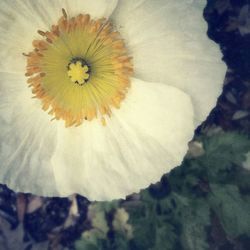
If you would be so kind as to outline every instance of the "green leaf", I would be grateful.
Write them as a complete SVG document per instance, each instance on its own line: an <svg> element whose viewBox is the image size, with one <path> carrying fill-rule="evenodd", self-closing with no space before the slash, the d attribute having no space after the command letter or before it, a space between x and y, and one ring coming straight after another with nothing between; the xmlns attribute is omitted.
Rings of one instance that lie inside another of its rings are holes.
<svg viewBox="0 0 250 250"><path fill-rule="evenodd" d="M156 229L156 237L154 246L149 250L161 250L163 249L166 250L171 250L175 249L178 241L178 236L177 236L175 227L169 221L165 221L163 220L161 224Z"/></svg>
<svg viewBox="0 0 250 250"><path fill-rule="evenodd" d="M184 247L188 250L205 250L209 249L209 246L207 242L207 236L206 229L210 224L210 212L208 204L204 201L195 201L189 206L182 210L182 212L180 220L182 227L181 239L183 248Z"/></svg>
<svg viewBox="0 0 250 250"><path fill-rule="evenodd" d="M99 250L99 247L98 246L83 239L76 241L75 246L76 250Z"/></svg>
<svg viewBox="0 0 250 250"><path fill-rule="evenodd" d="M210 138L205 138L204 143L205 155L201 157L202 160L210 175L215 176L220 173L221 170L231 170L231 164L240 165L245 160L246 156L245 154L250 150L250 142L249 138L245 135L240 134L236 133L225 133L223 134L217 135Z"/></svg>
<svg viewBox="0 0 250 250"><path fill-rule="evenodd" d="M242 234L246 234L250 237L250 196L242 196L239 191L238 187L234 185L226 185L212 184L211 187L212 192L209 197L209 202L212 208L219 218L222 224L224 229L229 236L234 238Z"/></svg>
<svg viewBox="0 0 250 250"><path fill-rule="evenodd" d="M156 189L151 193L148 189L141 191L139 200L130 200L123 202L108 202L94 203L96 207L96 212L102 216L111 230L112 221L108 221L112 216L103 216L111 213L119 207L124 207L129 214L129 219L128 223L132 225L133 231L133 238L130 240L126 239L116 231L112 232L112 237L107 238L105 234L102 238L95 233L89 242L82 238L76 245L85 248L76 248L79 250L83 249L92 250L125 250L129 249L138 250L206 250L210 248L208 240L209 229L211 225L211 211L216 214L225 235L225 239L233 240L229 242L237 242L237 239L243 235L250 235L250 172L242 168L242 163L245 159L245 155L250 149L250 140L245 134L231 133L223 133L210 137L203 136L195 139L200 141L204 149L204 153L198 157L185 159L180 167L175 168L170 174L164 177L167 184L161 183L161 191L164 195L155 195ZM165 185L167 189L168 192L164 192Z"/></svg>

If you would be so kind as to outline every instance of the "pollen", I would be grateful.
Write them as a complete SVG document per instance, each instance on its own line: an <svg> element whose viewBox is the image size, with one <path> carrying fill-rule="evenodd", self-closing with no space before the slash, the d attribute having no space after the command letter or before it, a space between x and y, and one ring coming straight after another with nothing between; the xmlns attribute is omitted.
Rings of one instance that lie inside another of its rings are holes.
<svg viewBox="0 0 250 250"><path fill-rule="evenodd" d="M27 59L26 74L28 86L31 87L34 97L40 99L42 109L52 116L52 120L65 120L65 127L78 126L87 121L91 121L97 118L105 126L107 118L112 119L112 110L120 107L130 87L130 79L133 73L133 68L132 59L128 52L125 42L119 33L115 29L110 21L104 18L95 20L91 18L88 14L80 14L74 17L69 17L63 8L62 15L56 24L52 25L49 31L37 30L41 38L33 41L33 51L23 54Z"/></svg>

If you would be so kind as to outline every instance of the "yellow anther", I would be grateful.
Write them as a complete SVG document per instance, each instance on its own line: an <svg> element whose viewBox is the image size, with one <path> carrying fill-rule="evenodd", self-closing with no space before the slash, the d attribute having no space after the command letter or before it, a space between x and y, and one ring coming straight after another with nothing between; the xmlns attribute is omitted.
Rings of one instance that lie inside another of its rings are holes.
<svg viewBox="0 0 250 250"><path fill-rule="evenodd" d="M88 70L89 72L89 67L85 64L86 65L82 65L81 61L76 61L78 62L71 63L69 64L68 75L71 81L80 85L82 85L87 82L88 78L89 80L89 75Z"/></svg>

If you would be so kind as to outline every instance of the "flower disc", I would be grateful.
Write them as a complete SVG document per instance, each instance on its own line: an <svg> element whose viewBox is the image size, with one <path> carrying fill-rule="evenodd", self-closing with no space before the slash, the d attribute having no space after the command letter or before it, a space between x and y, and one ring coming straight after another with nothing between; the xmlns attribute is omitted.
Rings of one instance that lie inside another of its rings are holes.
<svg viewBox="0 0 250 250"><path fill-rule="evenodd" d="M104 115L111 115L111 107L119 108L120 103L124 98L130 83L129 79L133 71L131 60L124 43L119 33L114 30L111 23L105 19L92 20L88 14L81 14L75 17L68 19L67 14L63 8L63 15L59 20L57 24L52 26L50 31L44 32L39 30L38 33L44 38L41 40L33 40L34 49L31 53L27 54L27 69L26 76L29 77L28 82L37 98L41 99L44 110L49 110L49 114L53 115L55 119L64 119L66 127L74 125L78 126L85 120L91 120L96 117L102 117L102 121L105 125Z"/></svg>

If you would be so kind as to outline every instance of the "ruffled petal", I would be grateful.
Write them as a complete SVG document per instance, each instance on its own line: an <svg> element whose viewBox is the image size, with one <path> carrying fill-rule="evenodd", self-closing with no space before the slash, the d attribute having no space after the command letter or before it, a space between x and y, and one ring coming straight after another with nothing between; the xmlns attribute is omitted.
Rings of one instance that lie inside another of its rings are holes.
<svg viewBox="0 0 250 250"><path fill-rule="evenodd" d="M205 0L196 0L192 1L184 0L159 0L155 1L149 0L142 0L138 1L130 0L125 1L121 1L112 17L122 35L126 41L133 57L135 72L135 76L147 81L162 82L179 88L191 96L194 105L195 113L195 126L205 119L208 114L215 105L218 97L221 92L226 69L226 65L221 60L221 53L218 46L207 37L207 25L203 17L203 12L206 2Z"/></svg>
<svg viewBox="0 0 250 250"><path fill-rule="evenodd" d="M112 13L117 4L118 0L53 0L27 0L23 1L17 0L2 0L0 3L0 44L1 48L0 53L0 71L9 72L25 72L26 61L22 53L25 52L30 52L32 49L32 40L42 38L37 34L37 30L42 30L46 31L50 29L51 25L56 23L59 18L62 14L62 8L64 8L70 17L82 13L88 13L94 18L109 17Z"/></svg>
<svg viewBox="0 0 250 250"><path fill-rule="evenodd" d="M122 198L147 186L160 180L161 176L165 173L170 171L174 167L180 164L187 150L187 143L192 138L194 129L193 122L193 111L191 101L189 97L181 91L173 87L158 83L144 82L133 78L131 88L126 98L122 103L120 110L113 110L113 113L106 126L102 126L99 120L84 123L81 127L66 129L62 127L58 130L57 147L52 159L57 186L61 196L65 196L75 192L85 196L91 200L109 200L118 198Z"/></svg>
<svg viewBox="0 0 250 250"><path fill-rule="evenodd" d="M0 73L0 128L0 160L1 164L0 169L0 183L5 184L16 191L25 192L31 192L35 194L46 196L54 196L58 194L56 188L53 170L50 161L56 145L56 122L50 122L51 117L41 109L41 105L37 99L32 99L30 90L25 82L25 78L21 74Z"/></svg>

